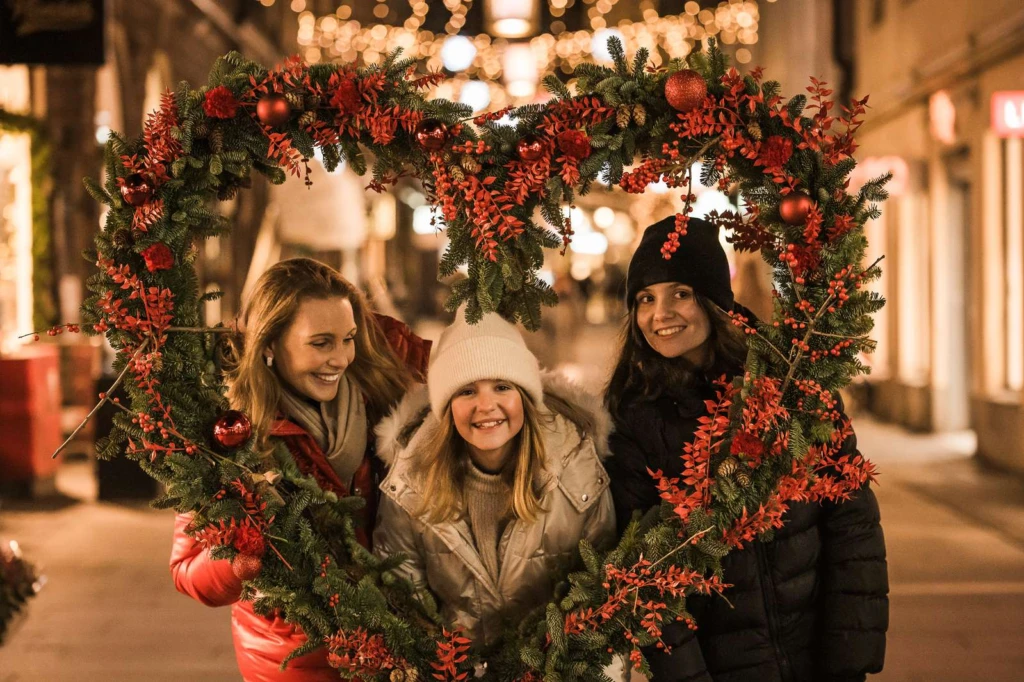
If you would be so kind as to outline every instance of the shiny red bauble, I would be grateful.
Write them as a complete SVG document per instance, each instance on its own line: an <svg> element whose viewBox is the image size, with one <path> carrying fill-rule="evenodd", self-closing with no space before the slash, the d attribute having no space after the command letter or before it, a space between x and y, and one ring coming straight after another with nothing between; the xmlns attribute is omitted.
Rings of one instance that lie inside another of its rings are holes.
<svg viewBox="0 0 1024 682"><path fill-rule="evenodd" d="M144 205L152 197L153 191L153 185L140 174L131 174L125 178L124 184L120 188L121 195L125 202L132 206L136 207Z"/></svg>
<svg viewBox="0 0 1024 682"><path fill-rule="evenodd" d="M542 158L546 150L546 145L544 141L540 136L533 134L528 134L518 141L516 148L517 154L520 159L527 162L536 162Z"/></svg>
<svg viewBox="0 0 1024 682"><path fill-rule="evenodd" d="M439 151L444 148L448 141L449 135L447 127L444 123L436 119L425 119L417 125L415 133L415 139L421 146L430 151Z"/></svg>
<svg viewBox="0 0 1024 682"><path fill-rule="evenodd" d="M258 576L262 569L262 561L260 557L248 554L237 554L231 564L232 571L236 577L244 581L252 580Z"/></svg>
<svg viewBox="0 0 1024 682"><path fill-rule="evenodd" d="M809 214L813 207L813 202L810 197L805 194L799 193L791 193L782 199L779 205L779 214L783 221L789 225L800 225L805 223Z"/></svg>
<svg viewBox="0 0 1024 682"><path fill-rule="evenodd" d="M288 121L291 116L292 111L291 106L284 95L279 93L270 93L259 100L256 109L257 117L263 124L275 127L282 125Z"/></svg>
<svg viewBox="0 0 1024 682"><path fill-rule="evenodd" d="M251 421L243 412L236 410L228 410L219 417L213 427L213 441L221 448L227 450L233 450L245 444L252 435L252 428Z"/></svg>
<svg viewBox="0 0 1024 682"><path fill-rule="evenodd" d="M697 108L702 104L707 94L707 84L703 77L697 72L690 70L681 70L668 77L665 84L665 95L668 102L675 110L685 113Z"/></svg>

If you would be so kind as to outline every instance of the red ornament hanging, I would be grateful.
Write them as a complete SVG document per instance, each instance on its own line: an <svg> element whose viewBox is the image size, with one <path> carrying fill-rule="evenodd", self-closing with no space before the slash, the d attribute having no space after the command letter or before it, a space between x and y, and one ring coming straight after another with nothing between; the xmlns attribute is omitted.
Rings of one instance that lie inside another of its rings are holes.
<svg viewBox="0 0 1024 682"><path fill-rule="evenodd" d="M707 94L707 84L703 77L697 72L690 70L681 70L668 77L665 84L665 96L670 106L683 113L691 111L702 104Z"/></svg>
<svg viewBox="0 0 1024 682"><path fill-rule="evenodd" d="M288 121L292 114L291 106L284 95L279 93L270 93L259 100L256 108L257 116L262 123L274 127L278 127Z"/></svg>
<svg viewBox="0 0 1024 682"><path fill-rule="evenodd" d="M233 560L231 565L232 571L236 577L244 581L252 580L258 576L262 569L262 561L260 557L249 554L238 554Z"/></svg>
<svg viewBox="0 0 1024 682"><path fill-rule="evenodd" d="M248 441L252 433L252 428L250 420L243 412L236 410L228 410L219 417L213 427L213 439L217 445L223 449L230 450L236 449Z"/></svg>
<svg viewBox="0 0 1024 682"><path fill-rule="evenodd" d="M528 134L518 141L516 149L518 155L521 160L532 163L541 159L546 151L546 145L544 141L540 136L533 134Z"/></svg>
<svg viewBox="0 0 1024 682"><path fill-rule="evenodd" d="M805 194L799 193L791 193L782 199L779 205L779 214L783 221L789 225L800 225L805 223L809 214L813 207L813 202L810 197Z"/></svg>
<svg viewBox="0 0 1024 682"><path fill-rule="evenodd" d="M421 146L430 151L439 151L447 144L449 133L446 125L442 122L436 119L425 119L416 126L415 137L417 141Z"/></svg>
<svg viewBox="0 0 1024 682"><path fill-rule="evenodd" d="M136 207L144 205L152 197L153 191L152 184L141 175L136 173L130 175L125 178L124 183L121 187L121 195L125 202L132 206Z"/></svg>

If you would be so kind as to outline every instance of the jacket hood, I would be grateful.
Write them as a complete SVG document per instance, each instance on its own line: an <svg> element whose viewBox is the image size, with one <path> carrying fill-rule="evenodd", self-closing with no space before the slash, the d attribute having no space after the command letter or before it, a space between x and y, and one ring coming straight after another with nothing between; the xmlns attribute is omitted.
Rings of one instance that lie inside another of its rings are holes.
<svg viewBox="0 0 1024 682"><path fill-rule="evenodd" d="M612 427L612 421L599 396L594 395L563 375L552 372L544 372L541 377L545 398L546 411L572 424L583 434L592 438L599 458L604 461L609 455L608 442ZM389 416L380 421L375 430L378 439L377 454L386 465L393 466L399 455L409 444L421 428L434 429L438 427L438 420L431 412L427 386L420 384L409 390Z"/></svg>

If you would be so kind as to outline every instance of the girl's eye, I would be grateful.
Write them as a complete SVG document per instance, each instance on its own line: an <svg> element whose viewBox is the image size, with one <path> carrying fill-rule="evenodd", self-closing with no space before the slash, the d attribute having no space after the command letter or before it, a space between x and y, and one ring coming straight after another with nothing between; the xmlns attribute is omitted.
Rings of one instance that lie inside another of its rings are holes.
<svg viewBox="0 0 1024 682"><path fill-rule="evenodd" d="M463 397L472 395L474 393L473 389L469 388L465 388L460 390L457 394L459 396Z"/></svg>
<svg viewBox="0 0 1024 682"><path fill-rule="evenodd" d="M686 290L680 290L676 292L677 297L683 299L689 298L691 294L692 293Z"/></svg>
<svg viewBox="0 0 1024 682"><path fill-rule="evenodd" d="M637 298L639 304L646 304L651 302L654 298L648 295L644 295Z"/></svg>
<svg viewBox="0 0 1024 682"><path fill-rule="evenodd" d="M505 384L500 384L495 387L497 391L507 391L512 390L512 386Z"/></svg>
<svg viewBox="0 0 1024 682"><path fill-rule="evenodd" d="M354 337L348 337L343 340L343 343L348 344L350 344L354 342Z"/></svg>
<svg viewBox="0 0 1024 682"><path fill-rule="evenodd" d="M312 343L314 347L321 350L326 348L331 344L326 341L317 341Z"/></svg>

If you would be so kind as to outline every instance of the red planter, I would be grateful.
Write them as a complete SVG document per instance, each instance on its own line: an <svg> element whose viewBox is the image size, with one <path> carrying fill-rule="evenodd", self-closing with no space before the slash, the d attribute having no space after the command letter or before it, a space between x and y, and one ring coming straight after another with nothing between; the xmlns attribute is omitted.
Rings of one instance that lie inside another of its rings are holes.
<svg viewBox="0 0 1024 682"><path fill-rule="evenodd" d="M58 349L53 346L35 345L25 347L13 355L0 357L0 457L0 491L11 495L39 494L53 490L57 464L50 456L62 442L61 421L61 390Z"/></svg>

